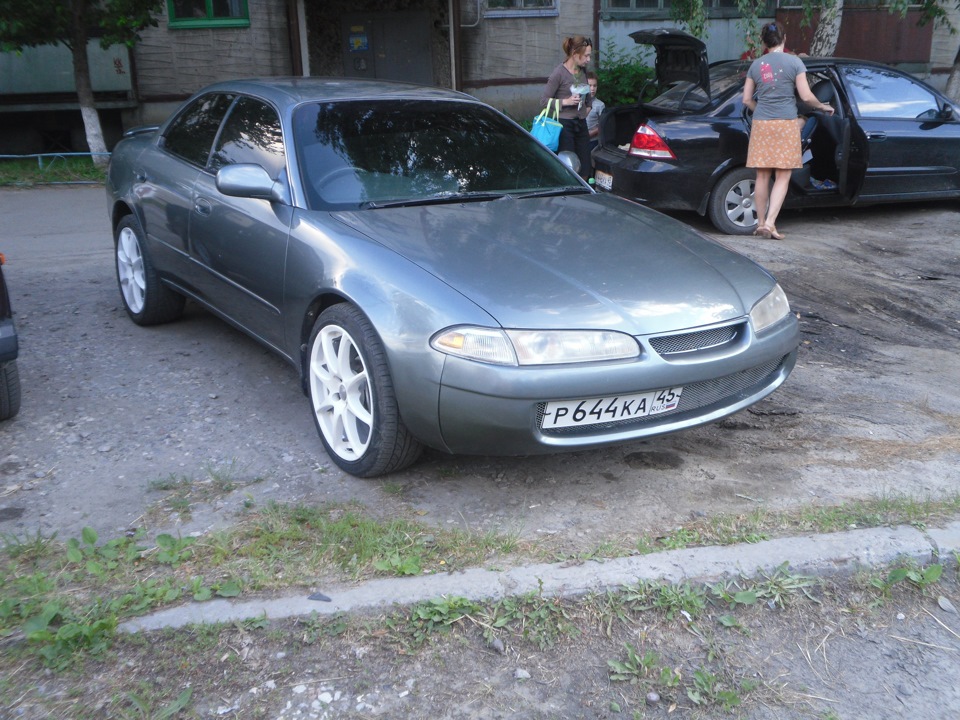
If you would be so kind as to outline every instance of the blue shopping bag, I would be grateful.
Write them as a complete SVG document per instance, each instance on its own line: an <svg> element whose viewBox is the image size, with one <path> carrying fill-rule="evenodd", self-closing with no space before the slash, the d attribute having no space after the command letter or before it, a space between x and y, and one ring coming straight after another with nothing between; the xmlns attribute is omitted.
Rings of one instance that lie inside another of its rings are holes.
<svg viewBox="0 0 960 720"><path fill-rule="evenodd" d="M557 152L562 125L559 121L560 100L549 99L545 109L534 118L531 134L549 149ZM551 106L553 109L551 114Z"/></svg>

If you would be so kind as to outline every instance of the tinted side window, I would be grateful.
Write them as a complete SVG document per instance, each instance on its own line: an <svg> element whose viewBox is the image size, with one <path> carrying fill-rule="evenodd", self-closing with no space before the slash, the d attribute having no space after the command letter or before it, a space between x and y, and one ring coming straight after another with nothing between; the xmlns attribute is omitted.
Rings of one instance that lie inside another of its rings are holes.
<svg viewBox="0 0 960 720"><path fill-rule="evenodd" d="M213 172L226 165L241 163L252 163L261 165L275 180L285 167L285 155L279 118L273 108L258 100L241 96L235 105L225 123L210 164Z"/></svg>
<svg viewBox="0 0 960 720"><path fill-rule="evenodd" d="M939 108L937 99L929 90L908 78L895 73L875 68L843 68L845 80L862 117L873 118L892 118L911 119L935 115Z"/></svg>
<svg viewBox="0 0 960 720"><path fill-rule="evenodd" d="M219 126L234 96L223 94L208 94L197 99L175 119L165 134L164 148L190 162L201 166L205 166Z"/></svg>

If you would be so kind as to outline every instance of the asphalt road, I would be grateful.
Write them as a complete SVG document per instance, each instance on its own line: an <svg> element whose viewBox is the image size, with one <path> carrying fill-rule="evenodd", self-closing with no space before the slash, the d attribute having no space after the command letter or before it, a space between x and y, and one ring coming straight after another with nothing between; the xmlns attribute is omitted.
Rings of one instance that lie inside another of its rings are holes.
<svg viewBox="0 0 960 720"><path fill-rule="evenodd" d="M594 548L602 539L668 528L705 513L739 512L902 493L917 497L956 492L960 475L960 243L956 202L785 214L779 224L786 241L720 236L718 240L757 260L778 276L802 322L803 346L797 368L784 387L748 411L711 426L650 441L557 456L522 458L454 457L431 453L409 470L373 482L344 475L325 457L294 369L218 319L190 304L184 320L165 326L139 329L125 316L117 291L104 190L98 187L0 190L0 243L21 341L22 412L0 427L0 533L58 532L61 538L74 537L88 524L106 539L133 527L191 532L229 525L246 506L271 500L308 503L358 501L377 514L409 513L438 526L515 532L521 537L549 538L568 552ZM188 515L163 505L164 489L178 483L194 487ZM711 228L695 215L682 217L707 233Z"/></svg>

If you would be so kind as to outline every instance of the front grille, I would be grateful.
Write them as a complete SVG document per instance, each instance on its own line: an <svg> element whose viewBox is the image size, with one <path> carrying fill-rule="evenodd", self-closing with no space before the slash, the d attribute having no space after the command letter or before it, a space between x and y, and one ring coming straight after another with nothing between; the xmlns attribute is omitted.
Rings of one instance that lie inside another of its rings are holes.
<svg viewBox="0 0 960 720"><path fill-rule="evenodd" d="M614 422L597 424L581 427L568 427L543 430L545 435L557 436L588 435L613 429L620 429L654 423L660 423L666 418L689 413L725 400L733 398L747 390L760 385L779 368L787 357L723 377L684 386L678 407L673 410L658 414ZM546 403L540 403L538 407L537 420L538 428L541 424Z"/></svg>
<svg viewBox="0 0 960 720"><path fill-rule="evenodd" d="M714 348L735 341L743 332L744 322L692 332L655 337L650 339L650 345L656 352L662 356L681 353L685 353Z"/></svg>

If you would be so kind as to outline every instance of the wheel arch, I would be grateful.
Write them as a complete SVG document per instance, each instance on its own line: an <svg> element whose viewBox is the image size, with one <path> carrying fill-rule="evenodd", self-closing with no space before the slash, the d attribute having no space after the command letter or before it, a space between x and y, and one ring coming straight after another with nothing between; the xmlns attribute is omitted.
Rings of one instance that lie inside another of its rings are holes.
<svg viewBox="0 0 960 720"><path fill-rule="evenodd" d="M298 367L302 389L305 395L309 394L307 369L309 360L309 342L312 331L317 319L324 310L340 303L351 302L360 312L364 312L357 303L353 303L347 296L338 292L327 291L318 295L309 303L303 316L299 333L299 344Z"/></svg>
<svg viewBox="0 0 960 720"><path fill-rule="evenodd" d="M113 203L111 211L111 231L115 233L118 225L127 216L134 216L142 229L143 225L142 219L133 205L124 200L118 200Z"/></svg>
<svg viewBox="0 0 960 720"><path fill-rule="evenodd" d="M730 171L744 166L744 164L732 158L728 158L716 167L711 173L708 179L707 188L702 198L697 210L698 214L702 216L706 216L709 206L710 199L716 190L718 184L723 176Z"/></svg>

